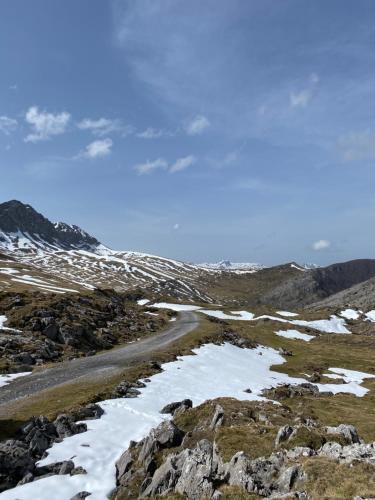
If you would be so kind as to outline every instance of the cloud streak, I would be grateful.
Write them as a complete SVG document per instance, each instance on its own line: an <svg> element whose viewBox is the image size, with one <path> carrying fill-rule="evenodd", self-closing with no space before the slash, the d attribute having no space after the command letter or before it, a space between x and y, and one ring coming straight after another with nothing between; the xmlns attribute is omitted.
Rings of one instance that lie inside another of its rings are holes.
<svg viewBox="0 0 375 500"><path fill-rule="evenodd" d="M184 170L196 163L196 159L193 155L189 155L189 156L178 158L174 163L170 164L163 158L159 158L152 161L148 160L144 163L138 164L133 167L137 172L140 175L150 174L156 171L161 170L167 171L168 173L173 174Z"/></svg>
<svg viewBox="0 0 375 500"><path fill-rule="evenodd" d="M105 139L101 139L94 141L86 146L85 150L79 154L77 158L94 159L102 158L110 155L112 150L113 142L109 137Z"/></svg>
<svg viewBox="0 0 375 500"><path fill-rule="evenodd" d="M0 132L4 133L5 135L9 135L17 129L18 124L17 120L8 117L3 115L4 116L0 116Z"/></svg>

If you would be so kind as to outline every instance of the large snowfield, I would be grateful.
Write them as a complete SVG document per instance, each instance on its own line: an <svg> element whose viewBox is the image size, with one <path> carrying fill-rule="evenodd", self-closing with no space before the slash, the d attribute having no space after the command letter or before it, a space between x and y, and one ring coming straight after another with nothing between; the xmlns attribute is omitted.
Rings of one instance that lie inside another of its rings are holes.
<svg viewBox="0 0 375 500"><path fill-rule="evenodd" d="M78 492L85 491L91 492L90 500L104 500L115 486L115 462L128 447L130 440L140 440L154 427L169 416L159 414L162 407L168 403L186 398L192 399L195 407L206 400L221 397L232 397L242 400L262 400L261 391L284 383L298 384L307 381L302 378L296 378L270 370L272 365L285 363L284 359L274 348L260 347L253 349L242 349L230 344L218 345L208 344L194 350L195 355L184 356L173 362L163 365L163 372L152 376L138 398L131 399L123 398L104 401L100 403L105 412L101 419L87 421L88 431L65 439L60 443L56 443L49 449L47 458L41 461L40 465L72 459L76 465L86 468L87 474L71 476L67 475L55 475L5 491L0 496L4 500L68 500ZM332 374L340 375L348 382L344 384L316 384L320 391L343 392L361 397L368 391L362 385L363 379L375 376L332 367ZM249 388L251 393L243 392Z"/></svg>

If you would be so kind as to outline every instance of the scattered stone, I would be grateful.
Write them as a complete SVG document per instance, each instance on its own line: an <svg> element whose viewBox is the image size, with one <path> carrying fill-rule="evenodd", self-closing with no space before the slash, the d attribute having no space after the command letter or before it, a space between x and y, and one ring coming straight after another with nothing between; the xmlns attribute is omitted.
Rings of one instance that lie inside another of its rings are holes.
<svg viewBox="0 0 375 500"><path fill-rule="evenodd" d="M184 400L177 402L173 402L168 404L164 407L162 409L160 412L162 414L169 414L174 415L176 411L182 408L183 408L187 409L192 408L193 404L191 400L189 399L184 399Z"/></svg>
<svg viewBox="0 0 375 500"><path fill-rule="evenodd" d="M294 428L289 425L284 425L286 426L281 427L278 432L275 441L275 447L278 447L281 443L286 441L291 437L294 430Z"/></svg>

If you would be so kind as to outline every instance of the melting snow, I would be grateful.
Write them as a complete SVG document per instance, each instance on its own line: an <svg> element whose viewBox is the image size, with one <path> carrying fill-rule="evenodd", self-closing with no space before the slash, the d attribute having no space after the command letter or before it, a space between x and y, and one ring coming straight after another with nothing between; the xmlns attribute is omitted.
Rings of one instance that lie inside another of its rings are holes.
<svg viewBox="0 0 375 500"><path fill-rule="evenodd" d="M4 324L6 323L7 319L8 318L4 315L0 315L0 330L3 330L17 332L21 332L18 330L13 328L5 327Z"/></svg>
<svg viewBox="0 0 375 500"><path fill-rule="evenodd" d="M348 308L340 312L340 316L341 316L347 319L351 319L355 320L359 318L362 311L358 311L351 309Z"/></svg>
<svg viewBox="0 0 375 500"><path fill-rule="evenodd" d="M230 344L226 344L219 346L210 344L194 350L196 355L185 356L176 361L163 365L164 371L151 377L151 381L142 389L140 397L107 400L100 403L106 413L98 420L87 421L88 431L65 439L60 443L55 443L49 451L49 455L40 462L41 465L70 459L87 470L87 474L71 476L67 475L55 475L8 490L0 494L1 500L51 500L66 500L80 491L89 491L91 500L104 500L115 486L115 462L128 447L130 440L140 440L154 427L169 416L159 414L160 409L168 402L191 398L195 406L201 404L206 400L221 397L232 397L242 400L261 400L261 390L285 383L300 384L306 379L290 377L286 374L272 371L270 366L286 362L278 352L271 348L241 349ZM361 384L366 374L333 368L352 378L348 384L316 384L320 391L344 392L362 396L368 391ZM252 390L251 394L243 391L248 388Z"/></svg>
<svg viewBox="0 0 375 500"><path fill-rule="evenodd" d="M254 318L254 314L246 311L232 311L231 310L230 315L218 310L201 310L199 311L209 316L215 317L219 319L226 320L237 320L252 321Z"/></svg>
<svg viewBox="0 0 375 500"><path fill-rule="evenodd" d="M372 310L370 311L365 314L366 318L372 322L375 322L375 310Z"/></svg>
<svg viewBox="0 0 375 500"><path fill-rule="evenodd" d="M5 374L0 375L0 387L4 386L11 382L13 380L17 378L29 375L32 372L19 372L21 373Z"/></svg>
<svg viewBox="0 0 375 500"><path fill-rule="evenodd" d="M277 314L285 317L295 317L299 315L296 313L285 311L276 311Z"/></svg>
<svg viewBox="0 0 375 500"><path fill-rule="evenodd" d="M137 304L141 306L142 306L150 302L150 300L148 299L141 299L137 301Z"/></svg>
<svg viewBox="0 0 375 500"><path fill-rule="evenodd" d="M177 304L161 302L160 303L156 303L151 305L150 307L160 308L169 309L175 311L195 311L200 309L200 306L190 305Z"/></svg>
<svg viewBox="0 0 375 500"><path fill-rule="evenodd" d="M306 341L309 341L314 338L314 336L302 333L296 330L290 330L282 331L284 330L280 330L276 332L275 331L276 335L287 338L294 339L298 339Z"/></svg>

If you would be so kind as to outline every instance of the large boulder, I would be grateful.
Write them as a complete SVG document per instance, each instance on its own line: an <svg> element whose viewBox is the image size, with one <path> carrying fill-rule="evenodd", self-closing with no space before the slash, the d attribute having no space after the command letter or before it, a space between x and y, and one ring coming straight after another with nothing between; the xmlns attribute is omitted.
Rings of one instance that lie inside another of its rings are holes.
<svg viewBox="0 0 375 500"><path fill-rule="evenodd" d="M35 465L27 444L17 440L9 440L4 442L0 442L0 492L16 485L25 475L34 471Z"/></svg>

